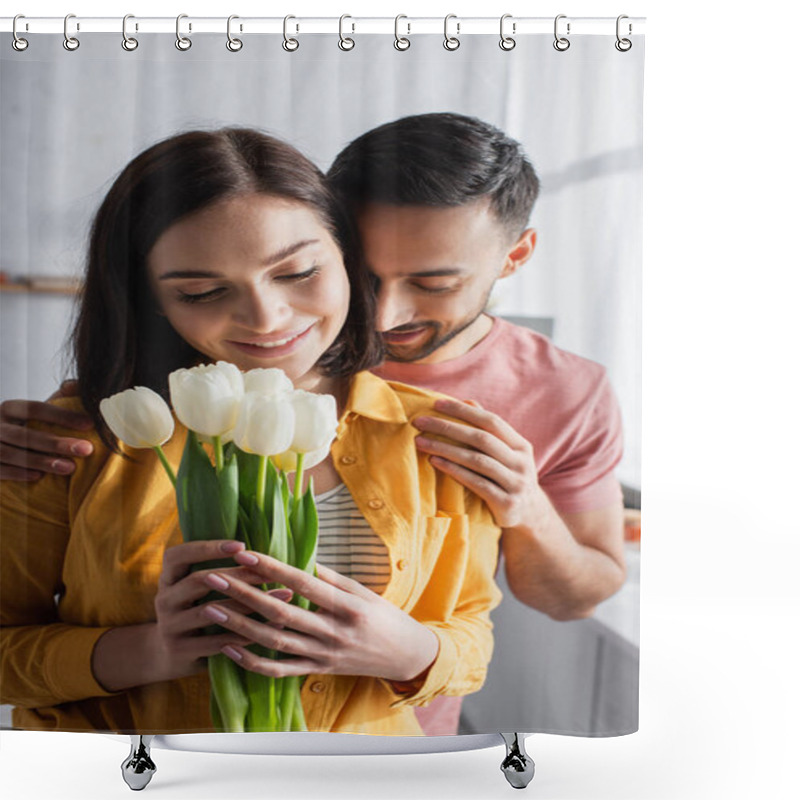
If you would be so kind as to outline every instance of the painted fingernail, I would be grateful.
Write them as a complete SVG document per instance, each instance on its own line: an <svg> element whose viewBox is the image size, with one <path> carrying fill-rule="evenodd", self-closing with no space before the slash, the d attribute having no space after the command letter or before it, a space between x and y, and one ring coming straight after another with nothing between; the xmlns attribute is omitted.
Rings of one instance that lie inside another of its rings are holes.
<svg viewBox="0 0 800 800"><path fill-rule="evenodd" d="M242 661L243 656L238 650L228 645L221 647L222 653L236 661Z"/></svg>
<svg viewBox="0 0 800 800"><path fill-rule="evenodd" d="M71 447L72 454L79 456L86 456L90 455L93 451L93 446L88 442L78 442Z"/></svg>
<svg viewBox="0 0 800 800"><path fill-rule="evenodd" d="M276 589L268 591L267 594L272 597L278 600L282 601L287 602L291 599L293 595L293 591L287 588L280 589Z"/></svg>
<svg viewBox="0 0 800 800"><path fill-rule="evenodd" d="M208 617L218 622L226 622L228 619L228 615L223 612L222 610L215 606L207 606L203 609L203 613Z"/></svg>
<svg viewBox="0 0 800 800"><path fill-rule="evenodd" d="M259 562L259 560L255 554L247 552L241 552L236 554L235 558L238 563L250 565L257 565Z"/></svg>
<svg viewBox="0 0 800 800"><path fill-rule="evenodd" d="M74 465L71 461L61 460L60 459L52 461L52 466L55 471L60 474L67 474L71 473L74 469Z"/></svg>
<svg viewBox="0 0 800 800"><path fill-rule="evenodd" d="M240 551L244 546L245 543L233 540L231 541L226 541L220 544L220 551L227 553L235 553Z"/></svg>
<svg viewBox="0 0 800 800"><path fill-rule="evenodd" d="M225 590L229 588L230 584L224 579L218 575L212 573L204 577L205 582L211 587L218 590Z"/></svg>

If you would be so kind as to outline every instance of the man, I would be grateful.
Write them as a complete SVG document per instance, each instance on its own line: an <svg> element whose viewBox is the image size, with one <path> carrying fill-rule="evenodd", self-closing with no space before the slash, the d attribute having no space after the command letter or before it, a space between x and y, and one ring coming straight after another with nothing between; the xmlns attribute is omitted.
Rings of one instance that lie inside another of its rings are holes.
<svg viewBox="0 0 800 800"><path fill-rule="evenodd" d="M378 297L377 328L383 332L388 361L377 371L382 377L437 390L462 400L441 400L436 407L454 421L418 418L418 447L431 455L431 462L484 498L503 531L501 546L509 588L519 600L559 621L583 618L621 587L625 577L621 491L612 473L621 456L621 427L618 408L603 367L559 349L543 336L485 314L493 282L516 272L533 254L537 235L527 224L538 190L538 179L517 142L480 120L453 114L428 114L401 119L365 133L338 154L328 178L355 212L367 265L376 277ZM72 457L86 455L86 442L26 430L19 425L30 418L79 428L79 419L45 404L9 400L0 407L0 478L35 480L43 472L70 472ZM426 733L454 733L460 700L448 697L421 716Z"/></svg>

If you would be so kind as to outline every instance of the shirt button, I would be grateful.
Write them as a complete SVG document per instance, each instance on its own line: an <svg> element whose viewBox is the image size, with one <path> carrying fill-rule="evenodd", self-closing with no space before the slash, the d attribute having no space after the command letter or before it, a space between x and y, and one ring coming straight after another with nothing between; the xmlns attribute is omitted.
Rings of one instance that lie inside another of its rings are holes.
<svg viewBox="0 0 800 800"><path fill-rule="evenodd" d="M382 500L378 499L373 499L368 502L368 505L371 509L376 510L383 508L385 504Z"/></svg>
<svg viewBox="0 0 800 800"><path fill-rule="evenodd" d="M350 455L345 455L340 459L340 463L344 465L351 465L357 463L357 457Z"/></svg>
<svg viewBox="0 0 800 800"><path fill-rule="evenodd" d="M397 566L398 570L402 571L406 569L408 565L408 564L407 560L403 559L401 559L397 561Z"/></svg>
<svg viewBox="0 0 800 800"><path fill-rule="evenodd" d="M325 685L321 682L316 680L310 687L310 691L314 693L322 693L325 689Z"/></svg>

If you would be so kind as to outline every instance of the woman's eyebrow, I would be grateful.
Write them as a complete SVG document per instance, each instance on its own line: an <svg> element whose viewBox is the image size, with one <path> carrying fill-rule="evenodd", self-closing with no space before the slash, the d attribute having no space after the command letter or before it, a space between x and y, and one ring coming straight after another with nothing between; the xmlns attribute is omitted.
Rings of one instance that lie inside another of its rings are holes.
<svg viewBox="0 0 800 800"><path fill-rule="evenodd" d="M278 263L295 254L304 248L310 245L319 243L319 239L308 239L294 243L283 248L270 255L262 262L264 266L271 266ZM220 278L224 276L220 273L206 270L173 270L158 277L158 281L173 279L216 278Z"/></svg>

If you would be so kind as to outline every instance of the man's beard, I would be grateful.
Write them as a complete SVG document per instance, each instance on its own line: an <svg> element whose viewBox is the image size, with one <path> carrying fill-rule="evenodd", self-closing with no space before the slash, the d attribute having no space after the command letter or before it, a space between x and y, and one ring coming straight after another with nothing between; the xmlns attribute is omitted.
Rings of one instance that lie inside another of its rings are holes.
<svg viewBox="0 0 800 800"><path fill-rule="evenodd" d="M398 333L425 328L433 330L434 334L428 341L410 355L403 355L393 352L392 346L388 344L384 345L387 360L405 363L411 363L425 358L448 343L470 326L484 313L484 307L471 318L447 333L442 334L442 323L431 321L403 326L399 326L386 333Z"/></svg>

